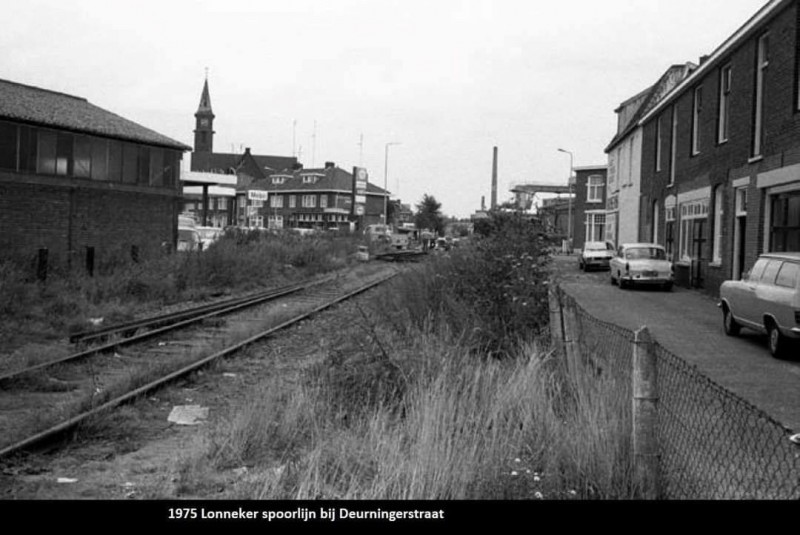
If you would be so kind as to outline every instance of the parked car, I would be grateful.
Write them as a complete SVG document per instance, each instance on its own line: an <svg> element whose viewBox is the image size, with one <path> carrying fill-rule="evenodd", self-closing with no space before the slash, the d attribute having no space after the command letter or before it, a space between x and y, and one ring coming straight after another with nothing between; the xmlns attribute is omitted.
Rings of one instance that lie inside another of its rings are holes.
<svg viewBox="0 0 800 535"><path fill-rule="evenodd" d="M720 288L720 307L723 313L724 332L730 336L738 335L742 327L767 334L769 350L773 356L781 356L786 353L792 339L800 339L800 251L786 253L770 253L761 255L750 272L739 281L725 281Z"/></svg>
<svg viewBox="0 0 800 535"><path fill-rule="evenodd" d="M674 281L673 264L667 260L665 248L661 245L649 243L633 243L620 245L615 256L609 261L611 284L618 283L621 289L638 285L658 285L668 292L672 289Z"/></svg>
<svg viewBox="0 0 800 535"><path fill-rule="evenodd" d="M194 251L200 248L200 238L194 218L189 215L180 214L178 218L178 236L177 251Z"/></svg>
<svg viewBox="0 0 800 535"><path fill-rule="evenodd" d="M581 270L588 271L591 269L608 269L611 261L615 253L615 249L613 244L609 242L586 242L582 251L578 258L579 267Z"/></svg>
<svg viewBox="0 0 800 535"><path fill-rule="evenodd" d="M201 227L196 227L199 236L200 244L200 248L203 250L207 249L210 245L217 241L222 234L222 229L215 227Z"/></svg>

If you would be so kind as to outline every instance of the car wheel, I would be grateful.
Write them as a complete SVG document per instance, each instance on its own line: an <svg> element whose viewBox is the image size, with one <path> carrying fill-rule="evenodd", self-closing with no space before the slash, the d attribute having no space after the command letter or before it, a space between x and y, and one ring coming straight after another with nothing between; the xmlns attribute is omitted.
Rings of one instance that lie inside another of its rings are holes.
<svg viewBox="0 0 800 535"><path fill-rule="evenodd" d="M776 324L770 319L767 328L769 350L773 357L781 357L784 352L784 348L786 344L786 340L780 332Z"/></svg>
<svg viewBox="0 0 800 535"><path fill-rule="evenodd" d="M724 331L726 335L731 336L737 336L740 334L741 326L737 323L728 307L724 305L723 310L723 321Z"/></svg>
<svg viewBox="0 0 800 535"><path fill-rule="evenodd" d="M618 284L620 289L627 289L628 287L628 283L621 277L619 273L618 274L618 278L617 276Z"/></svg>
<svg viewBox="0 0 800 535"><path fill-rule="evenodd" d="M616 283L616 281L613 275L613 271L611 271L610 274L610 283L613 287Z"/></svg>

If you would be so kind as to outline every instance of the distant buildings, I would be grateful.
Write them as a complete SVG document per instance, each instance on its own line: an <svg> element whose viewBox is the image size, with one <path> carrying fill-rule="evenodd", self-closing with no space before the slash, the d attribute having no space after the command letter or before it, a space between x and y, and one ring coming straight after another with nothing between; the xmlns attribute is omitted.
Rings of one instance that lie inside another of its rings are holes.
<svg viewBox="0 0 800 535"><path fill-rule="evenodd" d="M181 157L190 147L89 103L86 99L0 79L0 241L0 257L26 259L42 263L65 266L84 266L92 272L95 265L118 256L137 259L177 243L177 219L181 196L179 182Z"/></svg>
<svg viewBox="0 0 800 535"><path fill-rule="evenodd" d="M349 228L351 222L367 225L382 222L384 199L389 193L372 184L368 184L364 215L356 214L354 179L353 174L328 162L323 169L304 169L295 157L259 155L252 154L250 148L246 148L243 154L221 153L213 152L213 122L215 118L211 105L207 79L202 91L199 105L196 114L195 145L191 165L192 171L231 174L237 175L237 187L223 195L208 195L206 222L216 226L234 225L244 227L280 229L285 228L315 228L320 229ZM202 195L193 194L186 197L186 208L202 217L203 209Z"/></svg>

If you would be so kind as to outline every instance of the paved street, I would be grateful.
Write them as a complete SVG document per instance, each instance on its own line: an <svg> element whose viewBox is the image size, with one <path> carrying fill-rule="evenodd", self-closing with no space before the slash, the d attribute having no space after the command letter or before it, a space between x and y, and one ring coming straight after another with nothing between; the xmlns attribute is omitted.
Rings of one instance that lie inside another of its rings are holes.
<svg viewBox="0 0 800 535"><path fill-rule="evenodd" d="M722 315L716 304L717 300L699 292L678 288L671 293L646 289L622 290L610 284L608 271L585 274L578 269L576 257L557 256L553 267L560 271L563 288L578 301L583 308L596 317L634 330L646 325L662 346L695 365L712 379L759 407L790 429L800 432L800 354L783 361L773 358L767 349L765 336L744 330L739 338L726 337L722 328Z"/></svg>

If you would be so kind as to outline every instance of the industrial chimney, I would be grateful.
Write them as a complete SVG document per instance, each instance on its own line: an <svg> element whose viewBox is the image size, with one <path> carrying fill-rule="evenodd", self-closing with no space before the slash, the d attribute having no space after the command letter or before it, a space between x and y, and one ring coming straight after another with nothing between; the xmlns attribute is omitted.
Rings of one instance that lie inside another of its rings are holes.
<svg viewBox="0 0 800 535"><path fill-rule="evenodd" d="M493 156L492 179L491 204L491 209L494 210L497 208L497 199L498 163L498 148L494 146Z"/></svg>

